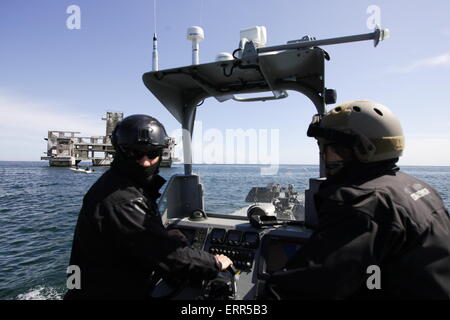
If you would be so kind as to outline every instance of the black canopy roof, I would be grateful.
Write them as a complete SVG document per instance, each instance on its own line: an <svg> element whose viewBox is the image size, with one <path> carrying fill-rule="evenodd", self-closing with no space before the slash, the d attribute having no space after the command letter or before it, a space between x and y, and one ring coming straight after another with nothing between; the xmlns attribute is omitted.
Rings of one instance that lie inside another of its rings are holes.
<svg viewBox="0 0 450 320"><path fill-rule="evenodd" d="M143 79L145 85L180 123L186 123L188 117L192 118L192 109L200 102L209 97L222 98L231 95L283 90L294 90L304 94L314 103L318 113L323 113L325 109L324 64L326 52L319 48L308 48L256 55L247 59L237 59L183 67L145 73Z"/></svg>

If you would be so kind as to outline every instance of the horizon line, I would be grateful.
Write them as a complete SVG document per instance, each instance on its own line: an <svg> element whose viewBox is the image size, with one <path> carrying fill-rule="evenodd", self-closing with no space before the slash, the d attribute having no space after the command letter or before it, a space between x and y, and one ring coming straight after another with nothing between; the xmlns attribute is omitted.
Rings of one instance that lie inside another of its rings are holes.
<svg viewBox="0 0 450 320"><path fill-rule="evenodd" d="M231 165L229 166L236 165L241 165L264 166L272 166L275 164L270 164L248 163L230 163L232 164L226 163L194 163L191 165ZM450 167L450 163L449 165L429 165L419 164L421 165L413 164L401 164L403 165L396 164L400 167L421 167L419 166L426 167ZM285 166L293 165L304 166L319 166L319 164L310 164L290 163L279 163L281 164L276 164L274 165ZM0 160L0 162L39 162L46 161L48 160ZM184 163L183 163L175 162L177 163L173 163L173 165L184 165ZM88 162L88 160L87 160L83 162Z"/></svg>

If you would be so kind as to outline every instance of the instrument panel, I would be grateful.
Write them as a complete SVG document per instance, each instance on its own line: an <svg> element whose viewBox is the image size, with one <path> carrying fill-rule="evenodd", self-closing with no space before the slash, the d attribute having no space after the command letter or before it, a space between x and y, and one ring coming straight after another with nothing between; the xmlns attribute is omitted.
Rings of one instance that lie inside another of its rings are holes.
<svg viewBox="0 0 450 320"><path fill-rule="evenodd" d="M257 299L262 294L265 282L272 272L283 269L288 261L296 254L311 233L296 228L267 228L258 230L247 224L243 226L223 225L223 223L213 223L204 224L184 220L168 226L169 229L175 228L181 231L188 240L188 246L214 254L223 254L229 257L240 274L237 286L237 294L236 299L245 300Z"/></svg>
<svg viewBox="0 0 450 320"><path fill-rule="evenodd" d="M232 229L218 228L201 228L173 226L169 228L177 228L185 235L188 240L187 245L194 248L210 252L212 254L222 254L226 255L232 259L236 267L242 270L251 271L255 261L256 251L260 251L261 258L259 272L264 274L276 271L281 270L300 248L306 239L305 237L297 238L270 235L270 233L265 236L262 242L260 233L252 231L244 231Z"/></svg>
<svg viewBox="0 0 450 320"><path fill-rule="evenodd" d="M258 247L259 241L259 234L256 232L243 231L231 229L227 230L223 228L213 228L209 238L209 243L206 244L205 250L213 254L223 254L228 256L233 262L235 267L241 270L251 271L253 267L255 255L255 251Z"/></svg>
<svg viewBox="0 0 450 320"><path fill-rule="evenodd" d="M185 235L188 240L187 245L194 248L210 252L212 254L223 254L228 256L233 262L236 268L247 271L251 271L253 266L255 255L255 251L259 246L260 238L258 232L252 232L221 228L213 228L208 232L208 228L177 227L173 226L169 228L177 228Z"/></svg>

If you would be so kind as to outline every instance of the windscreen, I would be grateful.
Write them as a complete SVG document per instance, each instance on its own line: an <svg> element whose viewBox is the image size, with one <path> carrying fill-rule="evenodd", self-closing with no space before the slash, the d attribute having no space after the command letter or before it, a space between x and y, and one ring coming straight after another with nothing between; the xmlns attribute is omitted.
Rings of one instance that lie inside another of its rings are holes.
<svg viewBox="0 0 450 320"><path fill-rule="evenodd" d="M203 186L204 208L207 214L227 214L247 217L247 210L251 205L260 204L269 215L276 215L278 220L291 220L304 221L305 210L304 197L304 190L308 188L309 178L319 176L319 166L309 165L280 165L274 175L261 175L262 165L241 165L233 164L227 165L193 164L193 173L199 176ZM172 174L181 174L185 171L181 164L173 164L171 168L161 168L160 174L168 180ZM160 210L162 213L166 205L163 200L160 204Z"/></svg>

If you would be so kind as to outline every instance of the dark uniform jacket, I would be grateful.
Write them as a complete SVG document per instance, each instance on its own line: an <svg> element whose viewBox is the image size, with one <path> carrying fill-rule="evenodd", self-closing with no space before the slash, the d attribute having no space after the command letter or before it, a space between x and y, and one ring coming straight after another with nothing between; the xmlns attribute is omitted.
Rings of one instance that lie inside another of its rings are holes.
<svg viewBox="0 0 450 320"><path fill-rule="evenodd" d="M213 279L219 271L213 256L205 252L188 248L177 239L169 236L163 225L155 200L159 195L158 191L165 181L161 176L154 175L148 187L141 187L113 166L93 185L85 196L76 227L70 261L70 265L78 265L81 270L81 290L73 289L66 294L65 299L146 299L149 295L149 284L150 276L154 270L177 277L188 277L192 279Z"/></svg>
<svg viewBox="0 0 450 320"><path fill-rule="evenodd" d="M450 299L450 218L442 200L436 191L426 183L399 171L394 162L381 164L365 165L351 169L347 168L323 184L315 197L319 223L308 243L303 246L288 264L285 271L280 271L274 274L271 280L272 288L283 298L293 299L304 298L337 299L356 298L431 299ZM381 289L368 289L377 283L376 273L379 277ZM379 271L369 268L372 264L379 267Z"/></svg>

